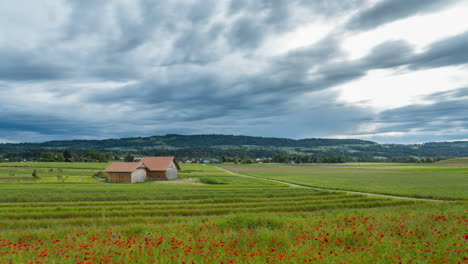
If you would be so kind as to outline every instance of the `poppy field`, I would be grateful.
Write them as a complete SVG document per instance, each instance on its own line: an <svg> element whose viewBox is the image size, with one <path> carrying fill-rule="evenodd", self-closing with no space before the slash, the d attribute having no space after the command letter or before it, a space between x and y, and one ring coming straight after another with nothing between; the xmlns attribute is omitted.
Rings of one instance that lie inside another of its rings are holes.
<svg viewBox="0 0 468 264"><path fill-rule="evenodd" d="M181 174L183 178L201 178L216 179L216 184L191 183L165 184L158 182L148 182L136 184L114 184L92 181L62 182L5 182L0 184L0 263L310 263L467 263L468 236L465 200L434 202L391 198L341 192L290 187L284 184L233 175L209 166L195 165L185 165Z"/></svg>

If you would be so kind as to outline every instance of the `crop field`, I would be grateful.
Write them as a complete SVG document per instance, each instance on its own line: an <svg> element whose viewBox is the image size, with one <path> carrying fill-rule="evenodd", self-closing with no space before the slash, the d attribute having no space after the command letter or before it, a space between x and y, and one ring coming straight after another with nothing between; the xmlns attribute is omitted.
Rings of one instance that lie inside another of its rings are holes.
<svg viewBox="0 0 468 264"><path fill-rule="evenodd" d="M465 201L433 202L391 198L293 187L281 183L230 174L215 167L196 164L182 164L181 179L174 181L158 181L133 184L111 184L92 176L108 164L20 163L3 163L0 167L0 177L7 179L0 182L0 263L302 263L306 262L325 263L466 263L467 222ZM281 165L236 166L241 174L248 173L242 169L264 170L272 174L305 169ZM42 177L32 181L8 179L12 173L29 177L34 169L42 170ZM64 176L70 176L64 181L57 180L52 171L47 177L51 167L54 171L60 168ZM349 168L325 168L344 171Z"/></svg>
<svg viewBox="0 0 468 264"><path fill-rule="evenodd" d="M314 187L385 194L409 197L416 197L453 200L468 200L468 159L465 163L455 163L445 162L441 165L437 164L424 165L418 164L367 164L317 165L268 165L264 164L246 165L224 165L223 168L242 174L262 178L266 178ZM450 167L446 164L457 164Z"/></svg>

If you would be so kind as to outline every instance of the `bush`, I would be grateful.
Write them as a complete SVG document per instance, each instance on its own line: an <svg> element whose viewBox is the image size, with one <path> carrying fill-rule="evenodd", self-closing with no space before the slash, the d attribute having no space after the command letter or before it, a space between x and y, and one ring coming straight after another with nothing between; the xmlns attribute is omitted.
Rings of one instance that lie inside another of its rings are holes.
<svg viewBox="0 0 468 264"><path fill-rule="evenodd" d="M40 175L39 177L37 170L35 168L33 172L32 171L32 176L34 180L35 181L36 181L40 179Z"/></svg>
<svg viewBox="0 0 468 264"><path fill-rule="evenodd" d="M226 184L226 182L220 181L216 179L210 178L202 178L199 180L201 183L210 184Z"/></svg>
<svg viewBox="0 0 468 264"><path fill-rule="evenodd" d="M98 171L100 172L95 172L97 173L93 174L93 177L106 178L106 176L104 172L102 171Z"/></svg>

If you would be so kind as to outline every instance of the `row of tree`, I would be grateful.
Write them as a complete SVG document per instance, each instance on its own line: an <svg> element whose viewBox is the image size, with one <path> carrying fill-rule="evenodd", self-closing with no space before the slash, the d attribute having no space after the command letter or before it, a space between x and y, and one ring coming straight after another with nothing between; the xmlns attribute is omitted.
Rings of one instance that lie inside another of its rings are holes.
<svg viewBox="0 0 468 264"><path fill-rule="evenodd" d="M249 155L230 155L215 156L220 162L228 162L248 164L257 162L268 163L334 163L357 162L403 162L414 163L419 162L428 163L441 160L441 158L422 158L408 157L386 158L359 158L342 155L321 156L309 155L294 155L279 152L279 154L270 157L256 158ZM123 155L110 152L101 152L93 150L88 151L79 150L75 151L66 150L62 152L50 152L52 151L43 152L37 157L28 159L20 157L18 158L10 157L8 160L13 162L26 160L29 161L56 162L107 162L111 160L123 160L127 162L134 161L135 158L130 152ZM189 156L175 155L178 159L182 161L191 159L192 155ZM202 152L197 154L199 154L198 158L213 157ZM148 153L146 156L161 156Z"/></svg>
<svg viewBox="0 0 468 264"><path fill-rule="evenodd" d="M62 162L66 161L73 162L107 162L111 159L113 159L116 157L112 157L112 155L95 151L89 151L84 155L76 155L78 154L73 155L69 150L66 150L61 153L46 152L42 154L40 161L45 162Z"/></svg>

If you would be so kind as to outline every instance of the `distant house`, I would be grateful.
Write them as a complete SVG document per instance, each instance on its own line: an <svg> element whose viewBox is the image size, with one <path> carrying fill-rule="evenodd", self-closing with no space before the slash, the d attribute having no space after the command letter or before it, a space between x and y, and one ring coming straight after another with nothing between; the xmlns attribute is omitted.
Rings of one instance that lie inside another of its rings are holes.
<svg viewBox="0 0 468 264"><path fill-rule="evenodd" d="M140 161L136 162L114 162L104 170L108 175L108 181L111 182L128 182L126 183L143 182L148 178L151 179L176 179L178 176L177 171L181 169L174 157L142 157Z"/></svg>

